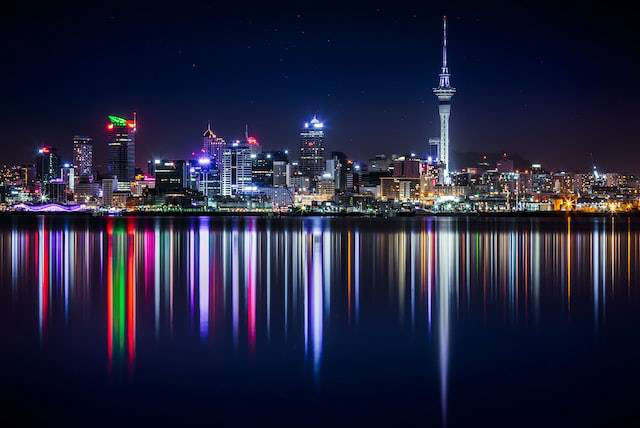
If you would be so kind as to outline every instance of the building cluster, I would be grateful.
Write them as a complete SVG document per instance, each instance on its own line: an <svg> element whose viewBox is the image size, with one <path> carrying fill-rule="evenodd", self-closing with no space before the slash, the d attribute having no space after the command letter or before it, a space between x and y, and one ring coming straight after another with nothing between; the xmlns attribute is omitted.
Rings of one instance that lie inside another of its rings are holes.
<svg viewBox="0 0 640 428"><path fill-rule="evenodd" d="M73 137L72 160L63 162L55 147L43 146L38 151L32 164L17 166L5 165L0 170L0 210L91 210L96 212L189 210L208 211L258 211L355 212L390 215L400 212L501 212L524 211L616 211L637 209L640 180L638 176L619 173L599 173L596 168L584 173L550 172L538 164L515 167L513 159L505 154L490 162L486 156L476 163L457 170L451 169L449 127L452 99L457 90L452 86L447 59L447 17L443 21L442 63L438 86L432 90L438 101L440 137L428 139L417 154L378 155L364 162L356 162L342 152L326 150L325 124L315 116L301 127L298 136L298 150L291 153L287 150L267 151L247 130L241 140L227 140L215 134L209 123L203 134L201 144L192 159L154 159L147 162L146 171L136 168L136 137L138 122L135 113L131 119L108 115L106 144L108 150L107 171L98 171L93 162L93 139L85 136Z"/></svg>
<svg viewBox="0 0 640 428"><path fill-rule="evenodd" d="M48 205L57 210L67 208L75 210L80 206L96 212L131 211L200 211L357 212L371 214L391 214L401 212L501 212L524 211L616 211L637 209L640 190L640 176L611 172L601 173L595 168L584 173L552 172L537 164L517 169L513 159L505 153L492 162L483 157L476 164L449 171L441 156L441 138L430 138L423 147L424 155L408 154L377 155L368 160L356 162L340 151L326 152L326 127L315 115L299 129L297 150L264 150L258 140L246 132L242 140L227 140L215 134L210 125L204 131L201 144L192 159L154 159L147 162L146 172L136 167L135 154L137 119L130 120L114 116L108 118L106 145L108 149L107 171L96 171L92 138L81 136L73 137L72 159L63 162L55 146L44 146L39 149L32 164L16 166L5 165L0 168L0 203L4 210L41 209Z"/></svg>

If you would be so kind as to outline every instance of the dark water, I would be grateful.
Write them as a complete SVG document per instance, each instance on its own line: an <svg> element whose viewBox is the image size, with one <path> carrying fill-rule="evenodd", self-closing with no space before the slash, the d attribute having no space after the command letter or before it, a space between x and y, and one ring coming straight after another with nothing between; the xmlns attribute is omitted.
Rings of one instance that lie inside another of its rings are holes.
<svg viewBox="0 0 640 428"><path fill-rule="evenodd" d="M634 425L640 414L640 280L637 268L640 256L640 223L632 219L480 219L450 218L394 219L140 218L96 219L56 217L3 217L0 222L0 380L4 418L19 416L24 424L62 422L72 425L257 425L517 426Z"/></svg>

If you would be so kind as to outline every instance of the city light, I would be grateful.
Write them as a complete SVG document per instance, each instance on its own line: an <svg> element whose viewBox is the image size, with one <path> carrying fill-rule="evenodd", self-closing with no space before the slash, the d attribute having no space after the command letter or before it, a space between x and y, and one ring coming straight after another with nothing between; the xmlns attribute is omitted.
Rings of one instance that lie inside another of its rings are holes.
<svg viewBox="0 0 640 428"><path fill-rule="evenodd" d="M201 165L209 165L211 163L211 159L207 157L202 157L198 159L198 163Z"/></svg>

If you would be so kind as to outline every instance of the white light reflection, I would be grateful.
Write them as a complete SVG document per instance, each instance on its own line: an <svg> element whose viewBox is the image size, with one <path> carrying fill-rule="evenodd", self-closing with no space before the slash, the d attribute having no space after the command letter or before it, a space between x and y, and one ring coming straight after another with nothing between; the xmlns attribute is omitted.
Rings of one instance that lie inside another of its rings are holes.
<svg viewBox="0 0 640 428"><path fill-rule="evenodd" d="M322 345L323 339L322 335L323 331L323 304L322 263L321 237L320 233L313 233L313 245L311 281L311 289L309 294L310 302L311 341L312 364L314 377L317 379L319 373L322 350Z"/></svg>
<svg viewBox="0 0 640 428"><path fill-rule="evenodd" d="M208 218L202 217L200 221L198 237L199 247L199 253L198 257L199 265L198 293L199 297L199 329L201 338L207 338L209 329L209 235Z"/></svg>
<svg viewBox="0 0 640 428"><path fill-rule="evenodd" d="M441 404L443 423L446 427L447 414L448 378L448 365L449 361L451 296L453 285L453 275L457 267L454 263L457 254L456 247L455 233L450 229L451 225L446 223L446 228L440 228L439 237L437 241L439 258L438 273L438 331L439 353Z"/></svg>

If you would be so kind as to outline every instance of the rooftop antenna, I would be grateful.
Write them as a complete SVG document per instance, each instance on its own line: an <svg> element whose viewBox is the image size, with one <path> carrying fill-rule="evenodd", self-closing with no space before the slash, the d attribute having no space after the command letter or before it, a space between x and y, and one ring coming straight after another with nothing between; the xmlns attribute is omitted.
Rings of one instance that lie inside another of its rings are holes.
<svg viewBox="0 0 640 428"><path fill-rule="evenodd" d="M249 137L248 132L248 124L245 124L245 138L247 141Z"/></svg>

